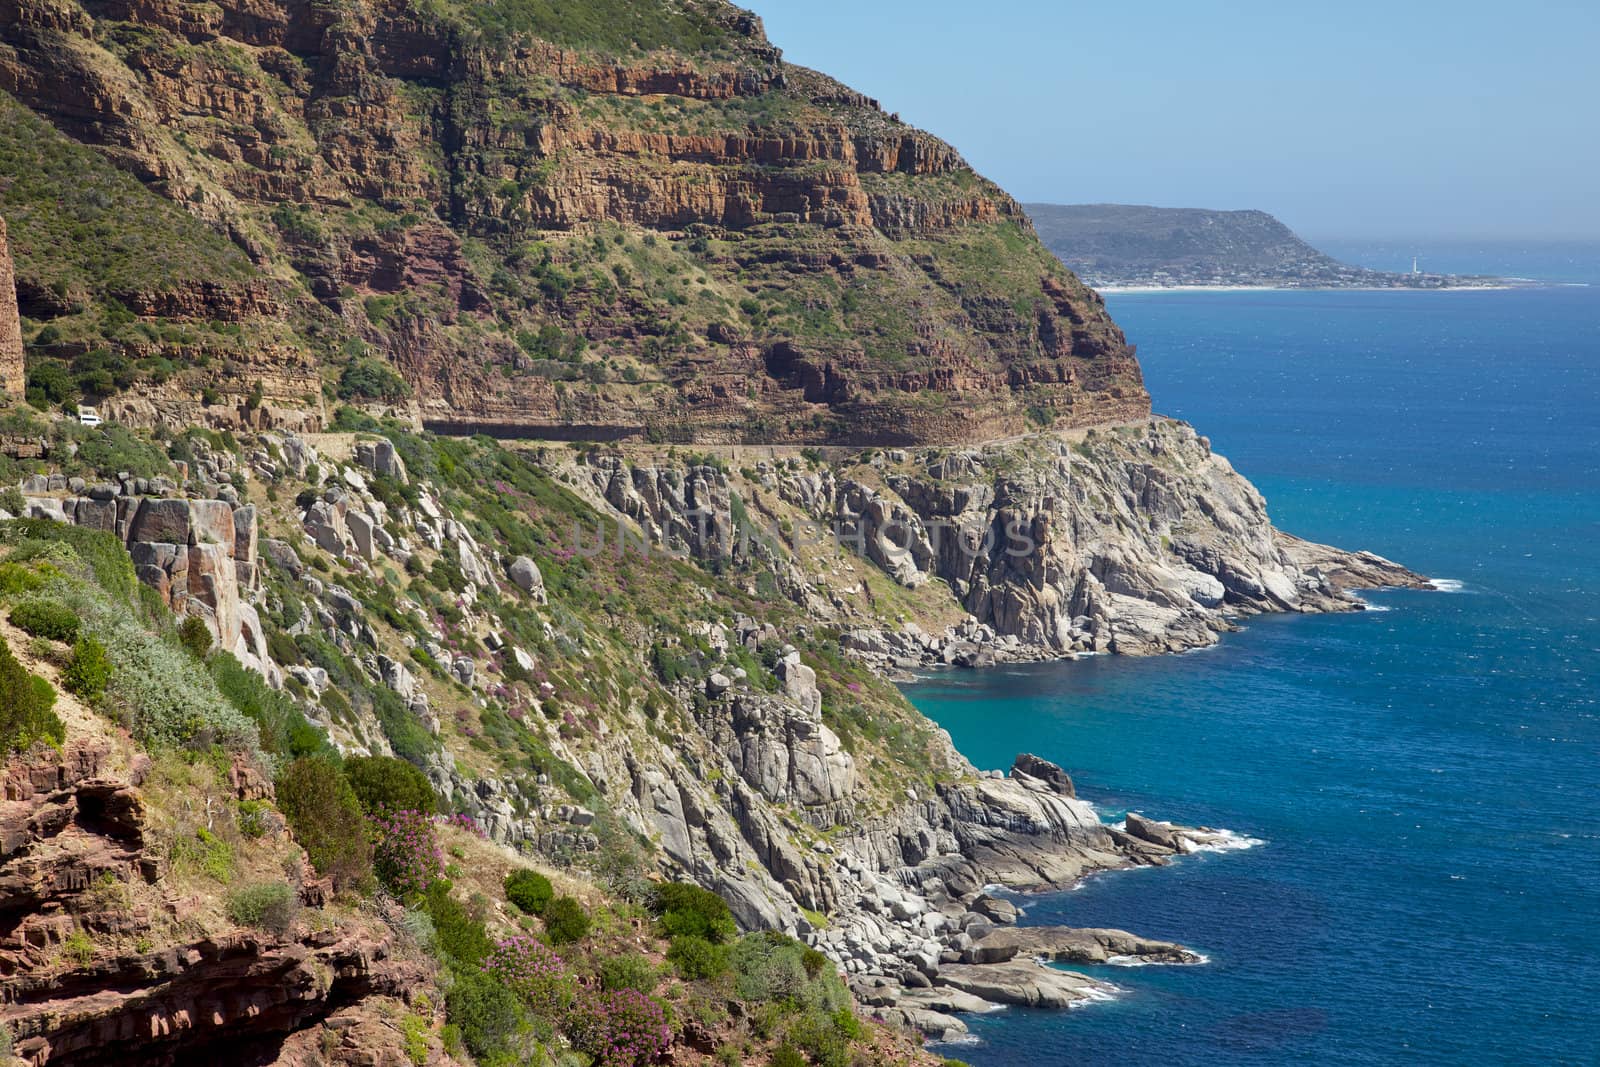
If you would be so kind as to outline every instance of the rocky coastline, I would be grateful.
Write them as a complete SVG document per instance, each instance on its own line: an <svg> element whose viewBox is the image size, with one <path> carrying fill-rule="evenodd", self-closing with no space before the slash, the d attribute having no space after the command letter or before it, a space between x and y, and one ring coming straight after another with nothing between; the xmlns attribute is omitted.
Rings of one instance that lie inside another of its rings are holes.
<svg viewBox="0 0 1600 1067"><path fill-rule="evenodd" d="M822 464L793 455L743 463L547 448L522 455L593 509L590 522L623 524L638 542L669 547L704 568L759 568L804 624L736 614L691 629L699 667L669 686L686 728L670 737L631 726L626 716L587 741L547 726L543 743L591 782L602 805L652 844L659 873L703 885L725 898L742 928L786 930L833 958L864 1006L937 1040L960 1036L960 1015L1001 1005L1068 1006L1114 995L1108 982L1051 969L1042 961L1199 963L1191 949L1118 931L1023 927L1009 894L1064 889L1091 872L1164 863L1193 850L1235 844L1228 833L1129 815L1122 826L1106 825L1059 765L1025 753L1006 771L976 769L909 707L906 722L927 736L924 775L886 774L882 757L845 743L834 697L825 700L813 629L837 633L837 653L882 675L1106 653L1141 655L1203 646L1259 611L1359 611L1358 589L1425 582L1383 558L1310 544L1272 528L1259 495L1187 425L1162 419L1076 435L1044 435L967 450L873 451ZM274 683L305 695L307 712L350 754L392 752L380 722L328 716L315 701L332 685L325 670L272 661L262 619L282 619L289 591L305 603L289 632L326 635L437 740L425 767L438 792L504 845L569 863L599 850L597 804L556 800L547 781L489 771L451 738L450 703L465 692L486 703L506 662L536 668L503 607L511 597L553 634L563 624L537 560L498 551L446 487L413 476L387 438L264 433L236 456L201 450L184 481L127 478L98 484L40 475L22 485L28 515L113 531L137 559L169 559L136 571L177 611L202 617L215 634ZM363 576L420 557L448 558L463 578L462 617L492 659L454 651L444 630L408 648L352 589ZM837 540L807 541L793 532L804 521L834 530ZM538 684L533 706L561 707L552 686ZM277 508L248 490L256 482L276 485ZM417 664L438 664L451 687L442 691ZM765 683L748 666L757 653L771 657ZM353 576L335 581L326 560Z"/></svg>

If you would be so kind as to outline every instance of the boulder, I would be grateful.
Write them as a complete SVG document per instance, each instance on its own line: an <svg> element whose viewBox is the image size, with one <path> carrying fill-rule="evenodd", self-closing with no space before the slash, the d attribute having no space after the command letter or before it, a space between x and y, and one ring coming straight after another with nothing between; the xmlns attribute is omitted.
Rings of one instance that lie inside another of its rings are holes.
<svg viewBox="0 0 1600 1067"><path fill-rule="evenodd" d="M1126 814L1125 825L1126 832L1135 838L1176 851L1180 849L1179 841L1175 832L1176 828L1171 824L1145 818L1132 812Z"/></svg>
<svg viewBox="0 0 1600 1067"><path fill-rule="evenodd" d="M993 923L1004 925L1015 924L1019 915L1019 909L1011 902L1002 898L985 895L980 897L972 904L972 911Z"/></svg>
<svg viewBox="0 0 1600 1067"><path fill-rule="evenodd" d="M368 515L359 511L351 511L346 517L346 527L356 553L360 558L370 561L375 558L375 537L376 525Z"/></svg>
<svg viewBox="0 0 1600 1067"><path fill-rule="evenodd" d="M102 500L91 498L77 500L73 516L74 523L79 526L108 533L115 533L117 522L117 506L114 499Z"/></svg>
<svg viewBox="0 0 1600 1067"><path fill-rule="evenodd" d="M1063 796L1070 798L1076 797L1074 784L1066 771L1057 765L1034 755L1025 753L1017 755L1012 768L1012 777L1021 779L1036 781Z"/></svg>
<svg viewBox="0 0 1600 1067"><path fill-rule="evenodd" d="M304 573L305 565L293 548L285 541L268 538L261 541L261 550L267 559L294 578L298 579Z"/></svg>
<svg viewBox="0 0 1600 1067"><path fill-rule="evenodd" d="M513 583L540 603L546 603L546 595L542 574L533 560L525 556L519 556L510 563L507 573Z"/></svg>
<svg viewBox="0 0 1600 1067"><path fill-rule="evenodd" d="M407 481L407 470L403 460L391 441L384 439L372 442L364 441L355 443L354 456L357 463L377 475L397 480L403 483Z"/></svg>

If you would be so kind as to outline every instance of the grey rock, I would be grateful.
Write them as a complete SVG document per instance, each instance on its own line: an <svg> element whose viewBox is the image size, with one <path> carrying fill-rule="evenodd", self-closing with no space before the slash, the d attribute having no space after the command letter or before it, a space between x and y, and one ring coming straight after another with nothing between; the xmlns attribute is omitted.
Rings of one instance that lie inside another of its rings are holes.
<svg viewBox="0 0 1600 1067"><path fill-rule="evenodd" d="M1027 752L1017 756L1013 764L1012 777L1027 780L1033 780L1063 796L1070 798L1076 798L1075 787L1068 773L1057 765Z"/></svg>
<svg viewBox="0 0 1600 1067"><path fill-rule="evenodd" d="M267 538L261 540L260 547L262 554L275 565L297 579L304 573L305 565L293 548L286 542L275 539Z"/></svg>
<svg viewBox="0 0 1600 1067"><path fill-rule="evenodd" d="M187 545L191 542L191 512L189 502L182 500L147 499L141 502L133 518L129 532L129 540L139 542L154 542Z"/></svg>
<svg viewBox="0 0 1600 1067"><path fill-rule="evenodd" d="M1040 1008L1066 1008L1090 999L1105 999L1114 993L1113 986L1082 974L1057 970L1029 960L1014 960L1005 963L983 964L954 964L941 967L938 982L990 1002Z"/></svg>
<svg viewBox="0 0 1600 1067"><path fill-rule="evenodd" d="M346 527L356 554L361 558L370 561L374 559L376 554L375 533L377 527L369 516L360 511L350 511L346 517Z"/></svg>
<svg viewBox="0 0 1600 1067"><path fill-rule="evenodd" d="M530 557L520 556L513 560L507 569L508 576L516 586L531 596L539 603L545 603L546 597L543 576L536 564Z"/></svg>
<svg viewBox="0 0 1600 1067"><path fill-rule="evenodd" d="M1015 924L1020 913L1013 903L1004 899L985 895L979 897L972 906L972 911L995 924L1006 925Z"/></svg>
<svg viewBox="0 0 1600 1067"><path fill-rule="evenodd" d="M1122 930L1110 929L1043 926L997 928L988 932L976 947L1011 951L1014 955L1085 964L1103 964L1115 958L1165 964L1192 964L1201 962L1203 957L1182 945L1145 938Z"/></svg>
<svg viewBox="0 0 1600 1067"><path fill-rule="evenodd" d="M364 441L355 443L354 456L357 463L378 475L395 479L403 483L408 480L407 470L402 459L392 443L386 439L373 442Z"/></svg>

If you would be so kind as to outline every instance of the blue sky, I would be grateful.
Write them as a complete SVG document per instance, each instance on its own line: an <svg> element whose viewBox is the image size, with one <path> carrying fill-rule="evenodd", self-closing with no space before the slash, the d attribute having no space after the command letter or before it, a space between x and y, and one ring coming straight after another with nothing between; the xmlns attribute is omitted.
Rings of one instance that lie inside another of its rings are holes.
<svg viewBox="0 0 1600 1067"><path fill-rule="evenodd" d="M956 145L974 166L1023 200L1266 209L1309 237L1359 238L1451 237L1600 238L1600 3L1595 0L1347 0L1337 4L1299 0L1099 0L1093 4L1068 0L741 0L764 17L769 35L790 61L824 70Z"/></svg>

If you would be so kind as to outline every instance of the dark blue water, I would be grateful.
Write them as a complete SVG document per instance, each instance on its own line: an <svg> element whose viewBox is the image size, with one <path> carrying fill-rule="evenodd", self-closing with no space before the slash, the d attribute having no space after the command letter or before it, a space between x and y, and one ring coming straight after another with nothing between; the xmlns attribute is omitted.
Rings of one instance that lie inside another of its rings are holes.
<svg viewBox="0 0 1600 1067"><path fill-rule="evenodd" d="M1262 489L1280 526L1315 539L1378 551L1431 575L1463 582L1460 593L1380 593L1381 614L1257 619L1210 651L1146 660L1102 658L1026 669L944 675L910 692L980 767L1004 767L1023 749L1060 761L1110 817L1126 810L1231 828L1266 842L1248 851L1189 857L1168 868L1101 875L1074 892L1028 898L1026 922L1117 926L1194 945L1212 958L1204 967L1103 969L1124 991L1119 1000L1063 1013L1011 1011L971 1020L980 1044L948 1050L977 1065L1298 1063L1600 1063L1600 509L1600 287L1491 292L1127 294L1109 300L1140 353L1157 409L1192 421ZM1430 267L1600 281L1600 249L1433 249Z"/></svg>

